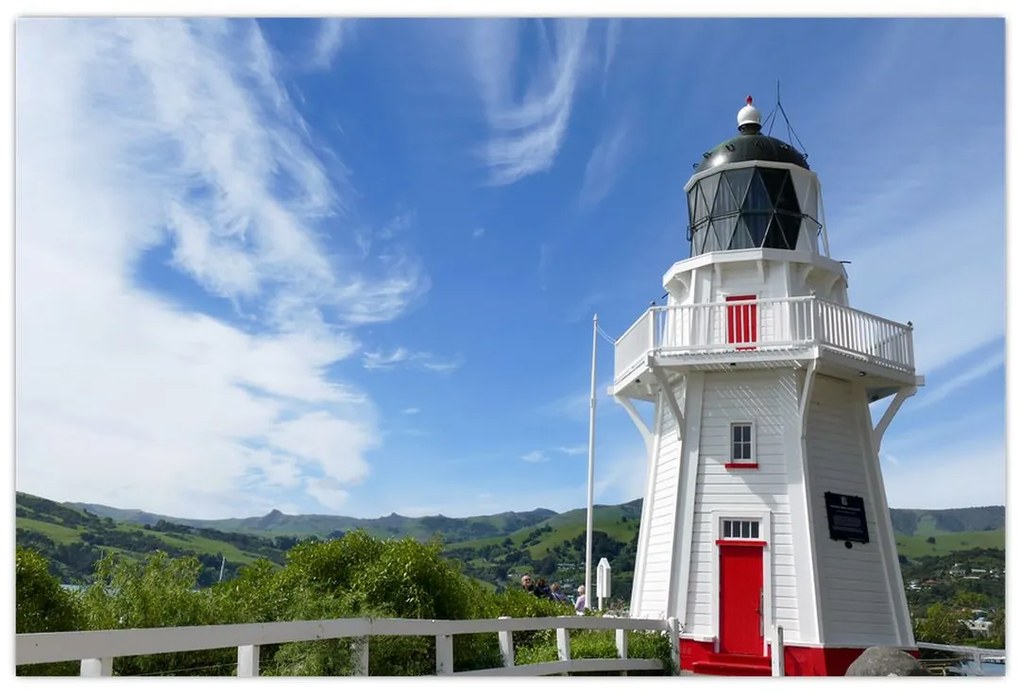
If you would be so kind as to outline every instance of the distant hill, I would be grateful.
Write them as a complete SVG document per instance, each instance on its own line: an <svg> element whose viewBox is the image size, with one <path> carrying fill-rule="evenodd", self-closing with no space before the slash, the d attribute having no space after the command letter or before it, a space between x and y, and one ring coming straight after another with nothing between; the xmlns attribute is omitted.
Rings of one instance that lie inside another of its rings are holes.
<svg viewBox="0 0 1020 693"><path fill-rule="evenodd" d="M461 561L467 574L496 586L506 584L515 575L528 570L575 586L583 574L586 511L582 508L560 513L547 509L460 518L437 516L413 518L393 514L373 519L323 515L288 515L276 510L259 517L212 520L197 520L159 515L136 509L120 509L92 503L59 503L17 492L17 544L35 546L50 558L55 571L65 580L82 580L91 573L91 565L104 551L117 550L137 558L157 549L176 555L196 555L203 564L203 582L215 581L225 558L225 577L230 578L240 567L262 557L282 564L286 550L302 539L335 537L359 528L381 538L409 536L423 541L439 535L444 543L444 554ZM943 556L951 552L978 548L1001 549L1005 546L1005 508L1001 506L942 510L891 509L899 553L906 559ZM619 584L619 594L628 594L643 500L637 499L620 505L595 505L594 555L608 557L614 568L614 592Z"/></svg>
<svg viewBox="0 0 1020 693"><path fill-rule="evenodd" d="M999 530L1005 528L1005 506L982 506L975 507L941 510L891 509L891 518L895 532L909 536L920 535L930 536L943 533Z"/></svg>
<svg viewBox="0 0 1020 693"><path fill-rule="evenodd" d="M198 520L158 515L135 509L125 510L97 504L73 502L63 505L117 521L139 524L154 524L160 520L193 527L213 529L225 532L246 532L282 535L327 537L359 528L379 537L410 536L424 541L439 533L449 543L506 534L534 525L557 515L555 511L540 508L525 512L506 512L494 515L476 516L465 518L449 518L442 515L413 518L394 514L374 519L361 519L351 517L313 514L287 515L275 509L263 516L237 519L209 520Z"/></svg>

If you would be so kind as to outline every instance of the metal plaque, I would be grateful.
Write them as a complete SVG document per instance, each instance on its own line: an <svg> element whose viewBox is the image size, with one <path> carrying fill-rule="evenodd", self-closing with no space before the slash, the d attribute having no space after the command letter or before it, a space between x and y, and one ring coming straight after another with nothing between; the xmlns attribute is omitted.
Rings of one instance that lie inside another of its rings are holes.
<svg viewBox="0 0 1020 693"><path fill-rule="evenodd" d="M832 540L869 543L869 535L865 513L863 497L826 492L825 501L830 536Z"/></svg>

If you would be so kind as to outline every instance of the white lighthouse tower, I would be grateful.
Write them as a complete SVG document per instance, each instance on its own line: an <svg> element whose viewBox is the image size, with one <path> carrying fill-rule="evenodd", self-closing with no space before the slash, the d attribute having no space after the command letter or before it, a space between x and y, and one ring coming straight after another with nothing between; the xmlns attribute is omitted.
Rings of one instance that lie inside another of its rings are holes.
<svg viewBox="0 0 1020 693"><path fill-rule="evenodd" d="M878 457L882 436L905 399L924 381L914 370L911 327L849 307L845 266L829 257L819 181L802 154L788 144L761 133L760 115L749 99L738 115L738 134L708 152L684 188L688 200L690 257L675 263L663 276L668 305L648 309L616 343L612 393L631 415L647 444L648 467L631 604L633 617L677 617L681 630L681 668L699 673L766 674L778 626L783 630L786 675L841 675L865 647L883 645L915 649ZM874 422L869 405L880 400L888 403ZM633 404L636 399L651 403L651 417Z"/></svg>

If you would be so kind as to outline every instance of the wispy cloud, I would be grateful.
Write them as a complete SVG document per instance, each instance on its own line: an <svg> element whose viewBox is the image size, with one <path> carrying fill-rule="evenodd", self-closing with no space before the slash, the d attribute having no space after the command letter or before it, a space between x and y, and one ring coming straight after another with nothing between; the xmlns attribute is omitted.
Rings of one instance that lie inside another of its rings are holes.
<svg viewBox="0 0 1020 693"><path fill-rule="evenodd" d="M350 33L354 20L343 18L329 18L320 20L315 39L310 63L313 69L322 70L329 70L337 56L343 47L346 38Z"/></svg>
<svg viewBox="0 0 1020 693"><path fill-rule="evenodd" d="M603 137L594 148L586 166L579 198L579 204L582 209L590 209L598 205L609 192L623 170L630 138L628 125L620 122L608 135Z"/></svg>
<svg viewBox="0 0 1020 693"><path fill-rule="evenodd" d="M899 451L896 456L901 463L882 469L890 506L902 508L946 508L1006 504L1006 491L1005 448L1001 439L978 441L968 440L958 444L937 448L916 448L912 451ZM932 479L938 479L938 483L932 483Z"/></svg>
<svg viewBox="0 0 1020 693"><path fill-rule="evenodd" d="M479 239L485 235L486 231L485 227L476 227L472 232L472 239Z"/></svg>
<svg viewBox="0 0 1020 693"><path fill-rule="evenodd" d="M389 352L381 351L365 352L363 359L363 366L369 370L388 370L400 367L411 368L418 368L441 373L450 372L462 366L464 362L463 357L459 355L453 358L444 358L438 357L429 352L415 352L402 347L398 347Z"/></svg>
<svg viewBox="0 0 1020 693"><path fill-rule="evenodd" d="M603 94L605 94L608 77L611 66L615 57L621 31L622 27L622 23L620 19L609 19L606 23L606 27L605 48L603 66Z"/></svg>
<svg viewBox="0 0 1020 693"><path fill-rule="evenodd" d="M1001 368L1004 364L1004 354L1001 350L997 352L952 377L939 382L937 386L922 394L916 409L922 409L939 402L958 390L979 379ZM927 381L932 382L930 375ZM950 369L943 369L942 372Z"/></svg>
<svg viewBox="0 0 1020 693"><path fill-rule="evenodd" d="M543 20L527 24L519 20L491 20L472 22L470 48L472 68L480 89L490 130L490 138L483 151L483 157L490 170L490 182L495 185L507 185L529 175L547 170L553 165L567 130L576 89L581 73L583 52L587 30L587 21L570 19L551 22ZM516 71L519 46L523 32L533 29L542 48L536 68L522 75Z"/></svg>
<svg viewBox="0 0 1020 693"><path fill-rule="evenodd" d="M254 22L151 20L28 20L17 22L18 138L17 261L18 489L54 497L129 506L149 497L151 511L198 517L230 516L314 498L332 510L344 500L347 488L370 473L364 454L381 443L372 402L355 388L326 377L328 366L357 352L356 324L392 319L428 287L419 263L406 248L369 260L368 270L349 266L322 243L322 223L336 227L336 212L348 207L350 189L341 169L323 165L322 150L277 77L273 54ZM136 284L137 263L149 253L161 253L206 296L227 299L243 317L207 315L208 301L180 305Z"/></svg>
<svg viewBox="0 0 1020 693"><path fill-rule="evenodd" d="M521 459L530 463L536 463L549 461L553 455L558 455L575 456L583 454L588 451L587 445L577 445L575 446L555 446L548 448L534 450L521 456Z"/></svg>
<svg viewBox="0 0 1020 693"><path fill-rule="evenodd" d="M406 415L415 415L421 412L420 408L414 407L403 409L402 413Z"/></svg>

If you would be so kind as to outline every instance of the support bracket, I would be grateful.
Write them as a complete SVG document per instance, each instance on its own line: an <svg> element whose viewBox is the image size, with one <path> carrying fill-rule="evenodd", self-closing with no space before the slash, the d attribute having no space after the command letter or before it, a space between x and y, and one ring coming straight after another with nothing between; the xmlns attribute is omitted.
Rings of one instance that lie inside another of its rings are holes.
<svg viewBox="0 0 1020 693"><path fill-rule="evenodd" d="M909 386L898 390L893 400L886 409L882 417L872 432L872 441L873 447L876 453L879 451L884 434L892 420L905 400L916 393L918 387L914 386Z"/></svg>
<svg viewBox="0 0 1020 693"><path fill-rule="evenodd" d="M801 436L805 436L807 421L806 414L817 366L817 360L812 359L807 368L805 373L805 377L799 402L799 416L801 424Z"/></svg>
<svg viewBox="0 0 1020 693"><path fill-rule="evenodd" d="M641 416L632 402L631 398L618 395L613 395L614 399L623 406L638 429L650 454L653 441L653 433L650 427Z"/></svg>
<svg viewBox="0 0 1020 693"><path fill-rule="evenodd" d="M676 430L678 438L682 438L683 432L685 429L685 419L680 409L676 399L675 394L660 366L650 365L650 369L663 392L668 405L673 414L677 424Z"/></svg>

